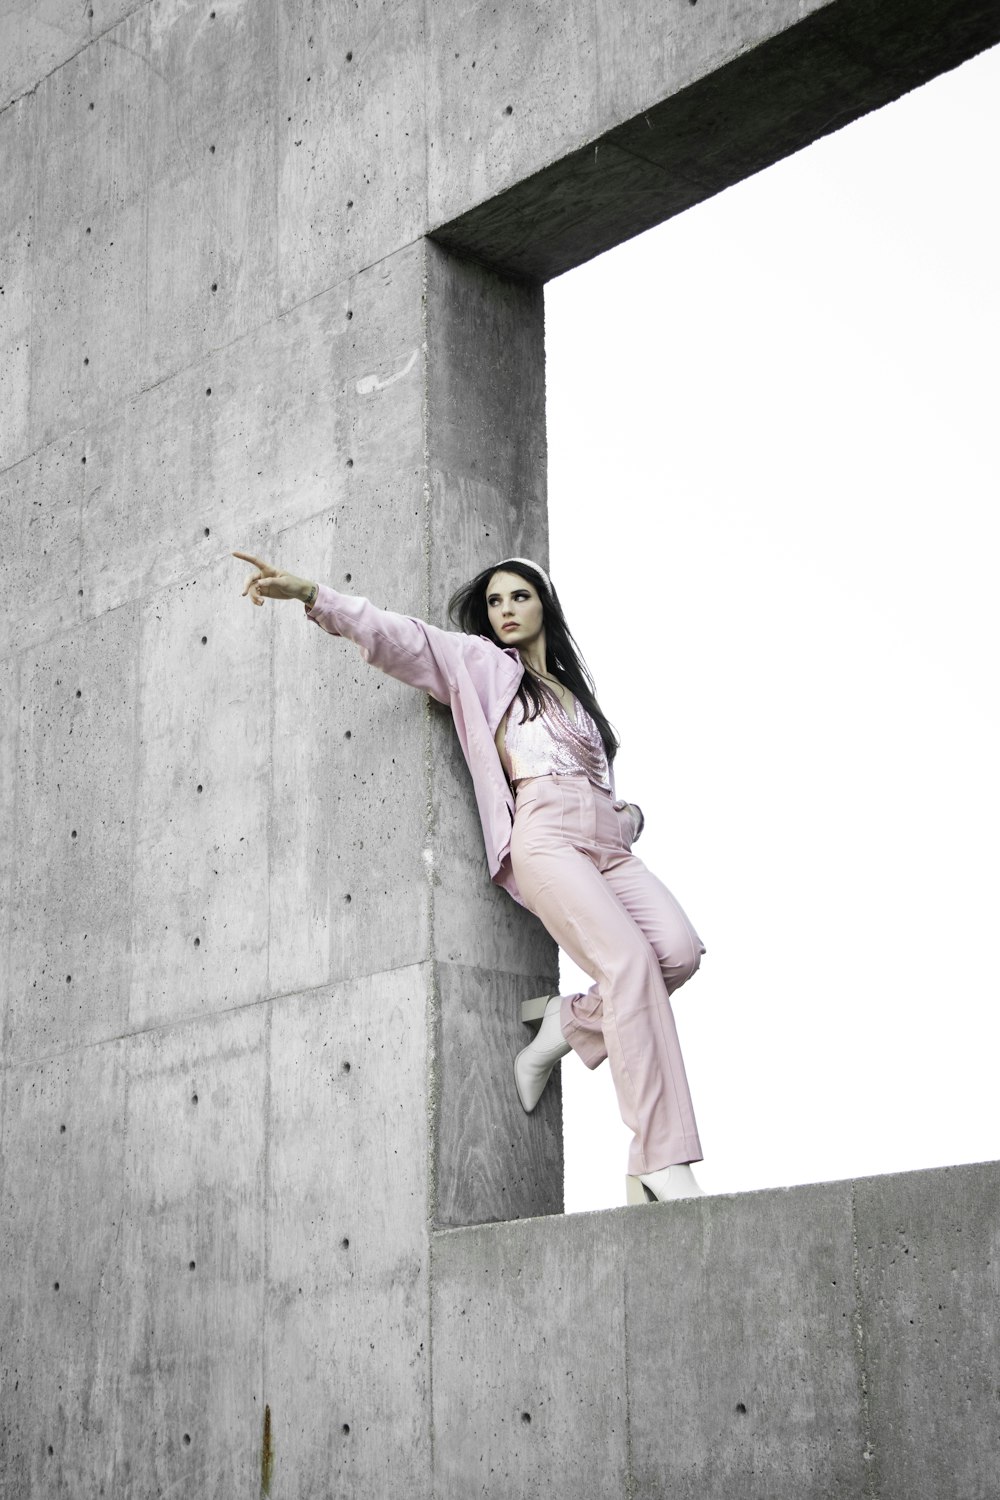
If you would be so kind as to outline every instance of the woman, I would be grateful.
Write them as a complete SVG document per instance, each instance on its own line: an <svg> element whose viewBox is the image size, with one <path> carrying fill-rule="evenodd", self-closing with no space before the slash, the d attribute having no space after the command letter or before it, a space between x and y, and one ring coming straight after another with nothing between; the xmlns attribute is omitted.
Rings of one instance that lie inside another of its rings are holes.
<svg viewBox="0 0 1000 1500"><path fill-rule="evenodd" d="M509 558L486 569L456 593L449 607L462 632L445 631L276 569L249 554L235 552L256 569L242 590L259 607L268 599L299 599L309 619L329 633L353 639L368 662L448 704L473 778L491 878L537 915L553 938L596 983L588 993L550 998L536 1037L514 1060L515 1085L524 1110L533 1111L557 1062L572 1048L591 1069L608 1057L623 1119L633 1132L629 1161L628 1201L662 1201L702 1194L689 1165L702 1156L669 996L696 971L705 948L674 897L630 851L644 824L640 809L615 798L611 766L618 747L545 570L527 559Z"/></svg>

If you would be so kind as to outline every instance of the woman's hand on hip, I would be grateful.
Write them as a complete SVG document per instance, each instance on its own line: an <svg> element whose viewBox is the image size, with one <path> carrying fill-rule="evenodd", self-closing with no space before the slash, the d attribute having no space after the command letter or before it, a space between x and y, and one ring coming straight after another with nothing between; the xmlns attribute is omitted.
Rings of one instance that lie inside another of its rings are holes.
<svg viewBox="0 0 1000 1500"><path fill-rule="evenodd" d="M275 568L266 562L249 554L236 551L231 555L251 564L255 570L243 587L243 597L248 596L253 604L262 606L265 599L284 600L297 600L304 603L313 603L316 586L311 582Z"/></svg>

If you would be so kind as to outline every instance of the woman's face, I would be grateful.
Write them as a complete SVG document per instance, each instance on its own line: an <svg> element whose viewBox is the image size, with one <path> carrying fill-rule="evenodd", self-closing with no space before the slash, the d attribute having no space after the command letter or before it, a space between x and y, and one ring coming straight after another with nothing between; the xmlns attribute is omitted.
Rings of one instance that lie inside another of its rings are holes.
<svg viewBox="0 0 1000 1500"><path fill-rule="evenodd" d="M544 609L537 591L528 581L513 573L499 571L491 577L487 586L486 597L489 621L496 637L504 645L514 645L521 651L537 642L544 635Z"/></svg>

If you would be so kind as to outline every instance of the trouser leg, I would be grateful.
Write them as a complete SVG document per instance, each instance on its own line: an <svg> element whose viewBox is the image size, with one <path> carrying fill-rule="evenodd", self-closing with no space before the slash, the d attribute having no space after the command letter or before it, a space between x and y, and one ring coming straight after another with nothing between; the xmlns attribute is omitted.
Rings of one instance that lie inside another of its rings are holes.
<svg viewBox="0 0 1000 1500"><path fill-rule="evenodd" d="M690 920L668 888L635 855L629 855L603 870L603 877L649 943L658 961L666 995L671 995L697 971L705 948ZM603 1001L601 987L598 982L586 993L568 997L563 1026L567 1039L589 1067L597 1067L606 1056L603 1040Z"/></svg>
<svg viewBox="0 0 1000 1500"><path fill-rule="evenodd" d="M701 1159L701 1150L673 1017L658 955L615 891L616 882L641 910L655 899L649 874L638 860L624 859L638 867L612 881L570 840L547 840L542 826L533 837L514 841L515 872L522 894L556 941L581 969L595 977L597 993L586 1016L587 997L576 997L562 1009L566 1038L585 1058L598 1029L612 1070L623 1120L634 1134L629 1163L631 1173L649 1172L671 1164ZM695 940L686 938L688 973ZM686 961L677 957L677 983Z"/></svg>

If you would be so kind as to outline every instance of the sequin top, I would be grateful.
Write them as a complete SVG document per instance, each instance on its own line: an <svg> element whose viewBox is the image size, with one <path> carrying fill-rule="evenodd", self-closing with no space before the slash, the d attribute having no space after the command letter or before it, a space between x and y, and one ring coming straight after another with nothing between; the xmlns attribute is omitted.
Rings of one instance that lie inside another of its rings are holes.
<svg viewBox="0 0 1000 1500"><path fill-rule="evenodd" d="M548 704L544 712L533 718L524 718L525 709L517 696L512 703L506 718L504 743L510 765L510 778L513 785L525 779L550 775L584 775L596 786L611 790L610 773L605 749L597 725L577 699L575 723L554 694L546 693Z"/></svg>

